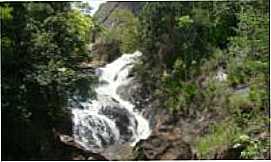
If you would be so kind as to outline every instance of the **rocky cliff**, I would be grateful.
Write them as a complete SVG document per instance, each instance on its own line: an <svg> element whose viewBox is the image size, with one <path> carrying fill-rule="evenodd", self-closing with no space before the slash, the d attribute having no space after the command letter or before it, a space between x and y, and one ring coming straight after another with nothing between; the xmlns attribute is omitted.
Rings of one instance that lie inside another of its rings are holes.
<svg viewBox="0 0 271 162"><path fill-rule="evenodd" d="M101 4L101 5L97 11L94 15L94 18L98 20L98 22L102 23L106 27L110 28L112 25L114 20L110 19L110 15L115 11L118 10L122 10L122 9L131 11L133 14L138 15L143 7L145 3L146 2L107 2L103 4Z"/></svg>

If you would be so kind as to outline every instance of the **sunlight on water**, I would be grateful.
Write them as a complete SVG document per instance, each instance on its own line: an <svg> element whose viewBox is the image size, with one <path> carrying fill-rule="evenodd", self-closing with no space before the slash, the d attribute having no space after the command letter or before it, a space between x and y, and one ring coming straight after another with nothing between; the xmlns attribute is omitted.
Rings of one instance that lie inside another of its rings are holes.
<svg viewBox="0 0 271 162"><path fill-rule="evenodd" d="M151 132L148 121L143 116L140 112L134 112L134 106L131 102L123 100L117 93L118 88L129 83L134 78L128 77L131 69L138 60L141 55L138 51L133 54L125 54L111 63L101 68L96 69L96 73L99 77L99 83L95 90L97 94L97 99L86 102L81 102L82 108L72 108L73 118L73 133L75 141L84 147L85 149L98 151L107 146L111 146L115 144L121 144L128 143L133 147L140 139L145 139L149 136Z"/></svg>

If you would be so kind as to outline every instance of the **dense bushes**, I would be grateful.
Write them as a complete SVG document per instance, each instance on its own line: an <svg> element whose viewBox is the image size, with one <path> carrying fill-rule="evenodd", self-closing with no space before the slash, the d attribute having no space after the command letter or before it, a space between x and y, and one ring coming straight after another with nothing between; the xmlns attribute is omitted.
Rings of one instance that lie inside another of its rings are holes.
<svg viewBox="0 0 271 162"><path fill-rule="evenodd" d="M112 26L109 28L103 28L103 30L100 34L101 38L98 38L103 42L109 43L111 42L115 42L119 43L120 52L123 53L131 53L138 49L139 39L138 41L139 36L138 29L138 18L134 16L134 15L131 11L122 9L123 10L116 10L111 14L109 18L112 22Z"/></svg>
<svg viewBox="0 0 271 162"><path fill-rule="evenodd" d="M236 151L235 157L245 159L257 159L266 158L270 147L269 120L268 115L269 111L268 85L269 77L268 68L269 62L268 29L269 25L268 2L262 0L247 2L147 2L138 18L129 11L125 10L114 11L110 18L113 22L111 28L105 29L95 22L91 17L83 15L78 11L71 9L69 3L22 3L2 4L1 13L2 34L1 38L2 52L2 110L4 135L3 150L4 159L30 159L45 158L50 151L51 129L67 118L64 109L66 102L67 94L79 86L93 82L93 78L86 79L78 73L78 64L89 57L86 46L90 41L95 42L97 35L100 42L96 42L92 50L103 55L110 61L120 54L133 52L138 48L144 53L142 61L136 67L138 74L146 88L159 100L161 106L170 112L174 118L182 117L191 118L206 111L218 118L210 118L212 124L201 132L191 144L196 149L198 157L202 159L216 158L218 154L225 152L232 149ZM87 95L92 95L90 91L80 87L80 93Z"/></svg>
<svg viewBox="0 0 271 162"><path fill-rule="evenodd" d="M52 128L56 127L62 123L70 120L70 118L65 110L67 95L75 88L76 80L82 79L82 76L78 75L78 64L89 56L85 47L89 41L89 34L93 25L91 17L83 15L78 11L71 9L70 3L18 3L2 4L1 8L6 12L1 18L2 67L2 110L1 112L4 117L2 120L2 128L4 132L2 148L3 159L8 160L49 159L49 152L54 152ZM71 126L66 125L66 129Z"/></svg>
<svg viewBox="0 0 271 162"><path fill-rule="evenodd" d="M147 3L143 10L140 18L141 30L140 38L142 43L141 47L145 54L145 58L138 69L146 69L139 73L147 87L151 87L155 93L156 97L161 99L159 102L175 116L182 115L188 117L191 111L208 112L220 116L220 120L215 122L214 127L209 127L209 133L199 137L195 144L199 158L214 158L220 150L222 152L235 146L236 151L238 158L266 158L265 154L270 146L267 145L268 134L268 115L269 110L268 95L268 65L269 61L268 56L268 26L269 20L267 7L267 3L263 1L255 2L177 2L167 3L163 2L151 3ZM239 139L245 136L249 138L239 145L235 145ZM263 137L259 137L261 134L267 134ZM156 80L152 84L149 80ZM223 79L218 77L223 74Z"/></svg>

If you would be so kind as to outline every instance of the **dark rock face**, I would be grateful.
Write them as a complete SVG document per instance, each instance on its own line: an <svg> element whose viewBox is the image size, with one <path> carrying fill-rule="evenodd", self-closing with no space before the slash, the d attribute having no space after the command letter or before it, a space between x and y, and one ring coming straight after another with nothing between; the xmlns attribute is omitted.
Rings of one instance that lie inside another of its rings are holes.
<svg viewBox="0 0 271 162"><path fill-rule="evenodd" d="M148 93L147 93L139 82L135 80L134 80L129 83L129 84L122 86L118 88L118 93L124 100L128 100L134 104L136 108L137 109L141 110L144 109L144 108L148 102L149 98Z"/></svg>
<svg viewBox="0 0 271 162"><path fill-rule="evenodd" d="M142 143L143 152L146 159L151 160L176 160L185 159L185 160L189 159L193 159L193 154L189 144L185 143L175 132L169 132L171 133L163 134L154 134Z"/></svg>
<svg viewBox="0 0 271 162"><path fill-rule="evenodd" d="M183 137L188 135L183 133L182 128L177 124L179 120L171 115L171 114L164 109L157 108L158 106L156 101L153 101L151 105L152 105L153 109L160 109L153 116L153 128L152 135L146 140L142 141L138 145L142 150L142 154L144 155L144 159L153 160L181 160L196 159L196 156L190 143L190 141L185 141Z"/></svg>
<svg viewBox="0 0 271 162"><path fill-rule="evenodd" d="M184 159L197 159L197 152L194 144L196 139L202 135L205 134L208 127L211 123L217 121L222 116L218 114L213 114L208 112L196 111L187 114L191 114L192 115L176 114L174 115L167 111L167 109L160 106L158 100L156 105L155 102L152 102L153 109L159 109L157 113L154 116L155 125L153 130L152 137L143 142L142 146L145 154L146 158L155 159L173 160L177 159L181 160ZM154 144L157 143L152 141L154 140L164 143L160 146ZM152 152L151 155L150 157L149 152Z"/></svg>
<svg viewBox="0 0 271 162"><path fill-rule="evenodd" d="M151 95L146 90L140 82L136 80L130 81L130 84L126 85L118 90L118 92L123 99L128 100L134 104L136 109L144 112L144 116L148 119L152 128L152 135L148 139L144 140L136 145L142 149L142 153L140 153L145 157L141 159L148 160L166 160L189 159L194 159L195 156L190 145L184 141L181 135L181 129L176 126L179 120L175 118L162 108L158 101L151 98Z"/></svg>
<svg viewBox="0 0 271 162"><path fill-rule="evenodd" d="M94 15L94 20L95 18L100 25L108 29L111 29L115 23L113 23L117 20L111 16L114 11L121 10L127 10L132 12L135 16L139 15L140 12L145 4L145 2L108 2L101 4L99 8ZM96 64L98 61L98 64L104 64L112 61L121 56L120 48L120 42L117 40L112 40L104 41L101 35L95 33L92 39L93 44L89 49L89 50L93 57L91 62L93 62L90 64Z"/></svg>
<svg viewBox="0 0 271 162"><path fill-rule="evenodd" d="M197 152L194 145L195 139L200 136L206 133L210 124L216 121L223 119L223 113L209 112L196 108L186 110L185 112L181 112L173 114L169 112L167 108L163 107L161 104L162 99L158 99L151 96L151 92L147 92L147 91L140 82L136 81L131 85L127 85L126 91L119 91L119 92L123 98L128 99L136 105L136 108L141 109L145 112L145 116L149 119L152 129L152 135L146 140L140 142L137 146L140 150L140 160L176 160L197 159ZM222 153L222 155L219 155L220 159L230 159L225 157L227 153Z"/></svg>
<svg viewBox="0 0 271 162"><path fill-rule="evenodd" d="M92 52L93 56L94 56L93 60L97 61L95 62L100 62L100 64L102 64L113 61L114 60L120 56L121 54L119 47L119 46L118 42L114 42L106 43L101 42L93 45Z"/></svg>
<svg viewBox="0 0 271 162"><path fill-rule="evenodd" d="M115 122L117 127L119 128L121 139L123 139L124 140L119 142L121 143L127 141L131 138L133 134L129 128L129 127L131 124L132 123L136 123L137 126L137 124L135 118L125 109L117 106L113 107L108 106L103 108L102 109L100 113L103 114L111 119L113 119Z"/></svg>
<svg viewBox="0 0 271 162"><path fill-rule="evenodd" d="M150 126L151 128L154 127L155 123L155 121L154 117L157 112L158 109L154 109L157 108L153 106L152 99L150 92L149 93L138 80L134 79L129 84L121 86L117 91L117 92L121 97L122 99L130 101L133 105L135 105L134 109L137 111L139 111L143 112L143 116L147 119L149 120Z"/></svg>
<svg viewBox="0 0 271 162"><path fill-rule="evenodd" d="M104 24L105 27L110 28L111 28L113 24L113 20L110 19L110 15L116 10L123 9L131 11L133 14L138 15L143 7L145 3L146 2L107 2L103 4L102 4L98 10L95 14L94 16L100 23Z"/></svg>
<svg viewBox="0 0 271 162"><path fill-rule="evenodd" d="M241 148L228 148L222 151L223 152L216 153L216 156L215 154L214 159L219 159L223 160L221 159L228 160L241 160L240 157L241 151L245 148L243 147Z"/></svg>

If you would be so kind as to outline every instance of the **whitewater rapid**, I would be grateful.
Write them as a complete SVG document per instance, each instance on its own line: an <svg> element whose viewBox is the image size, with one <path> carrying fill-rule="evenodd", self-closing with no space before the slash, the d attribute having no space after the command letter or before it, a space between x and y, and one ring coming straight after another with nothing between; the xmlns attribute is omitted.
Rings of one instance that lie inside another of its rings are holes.
<svg viewBox="0 0 271 162"><path fill-rule="evenodd" d="M97 97L93 100L90 99L85 102L80 102L81 106L72 108L73 120L73 136L75 141L87 150L98 152L102 150L108 146L112 146L118 144L123 144L127 143L133 146L141 139L146 139L151 133L148 120L143 117L142 112L137 111L132 103L121 98L121 96L117 93L119 88L125 88L134 78L129 76L130 71L138 60L142 54L138 51L132 54L125 54L120 57L111 63L101 68L96 69L96 74L99 78L99 82L95 90Z"/></svg>

